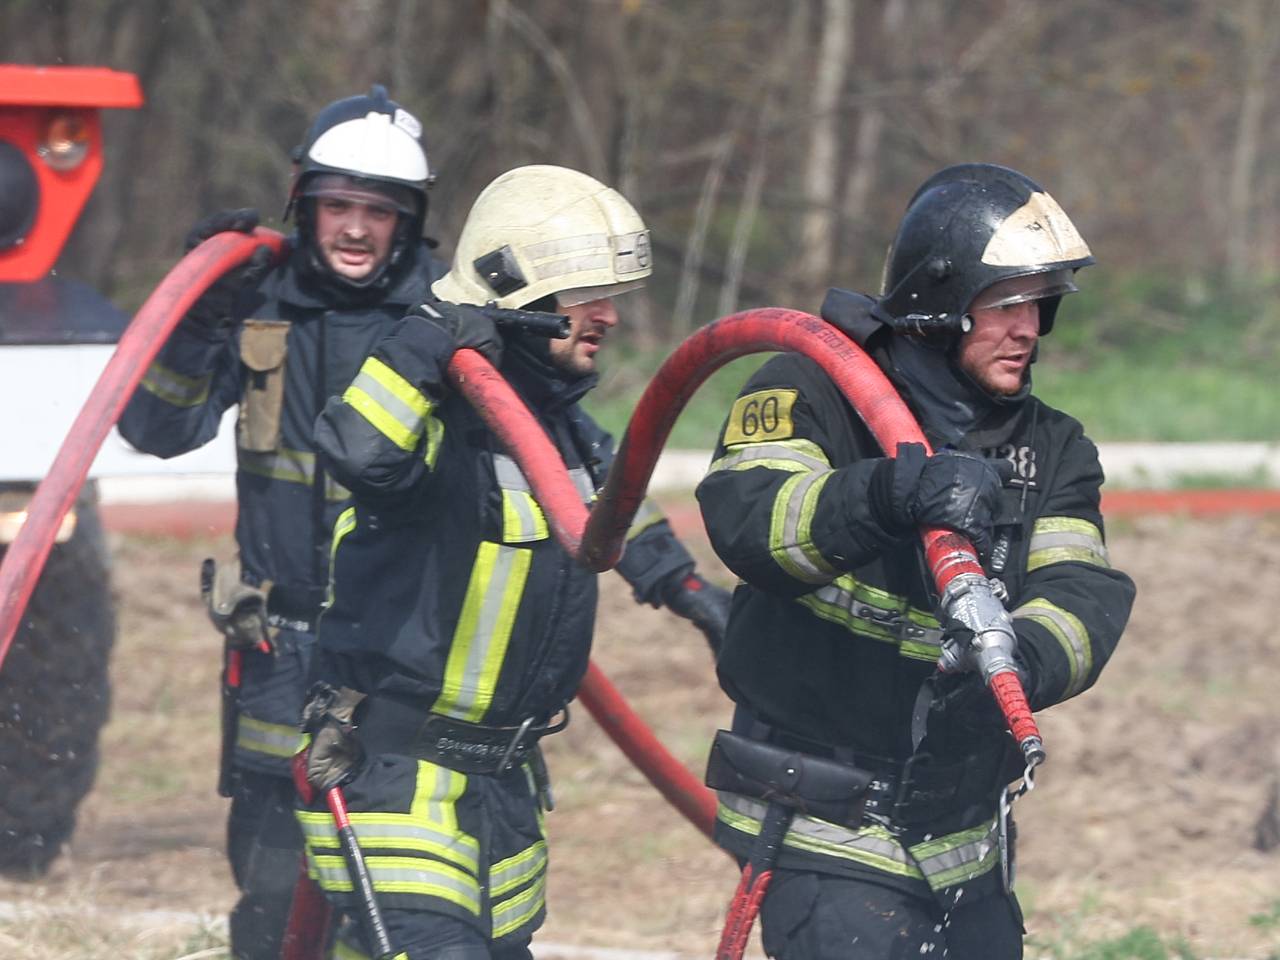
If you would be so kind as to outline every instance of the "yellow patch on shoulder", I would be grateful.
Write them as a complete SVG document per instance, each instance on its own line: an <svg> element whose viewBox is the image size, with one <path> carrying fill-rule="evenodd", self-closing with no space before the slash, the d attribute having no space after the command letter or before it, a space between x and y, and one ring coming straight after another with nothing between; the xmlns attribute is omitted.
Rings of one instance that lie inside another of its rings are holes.
<svg viewBox="0 0 1280 960"><path fill-rule="evenodd" d="M733 405L723 441L725 445L776 440L792 437L794 431L792 410L799 393L794 389L772 389L750 393L738 398Z"/></svg>

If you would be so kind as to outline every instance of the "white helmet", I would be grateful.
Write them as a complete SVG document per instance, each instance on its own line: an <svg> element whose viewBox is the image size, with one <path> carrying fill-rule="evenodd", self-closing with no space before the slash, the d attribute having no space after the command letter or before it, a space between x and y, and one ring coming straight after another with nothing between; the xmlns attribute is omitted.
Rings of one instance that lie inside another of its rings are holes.
<svg viewBox="0 0 1280 960"><path fill-rule="evenodd" d="M495 179L476 199L461 232L450 272L432 285L433 293L443 301L473 304L495 303L504 308L522 307L553 294L561 308L616 295L640 287L651 272L650 233L628 200L588 175L566 168L548 165L532 165L513 169Z"/></svg>

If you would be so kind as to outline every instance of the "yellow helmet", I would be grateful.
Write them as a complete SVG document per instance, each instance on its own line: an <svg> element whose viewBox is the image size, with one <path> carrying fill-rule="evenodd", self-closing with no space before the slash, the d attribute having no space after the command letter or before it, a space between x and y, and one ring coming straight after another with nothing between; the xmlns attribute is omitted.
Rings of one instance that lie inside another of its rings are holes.
<svg viewBox="0 0 1280 960"><path fill-rule="evenodd" d="M490 183L476 199L462 228L450 272L432 285L433 293L443 301L473 304L495 303L504 309L521 307L553 294L561 307L618 295L641 286L651 272L649 233L638 213L620 194L584 173L557 166L531 165L509 170Z"/></svg>

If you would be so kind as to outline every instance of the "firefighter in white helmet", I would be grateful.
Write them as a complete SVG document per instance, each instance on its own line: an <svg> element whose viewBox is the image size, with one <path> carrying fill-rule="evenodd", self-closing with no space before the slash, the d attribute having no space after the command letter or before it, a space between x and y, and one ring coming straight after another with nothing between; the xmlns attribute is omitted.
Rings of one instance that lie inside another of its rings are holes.
<svg viewBox="0 0 1280 960"><path fill-rule="evenodd" d="M206 563L206 603L226 645L222 766L218 790L231 799L227 850L240 897L230 917L231 954L237 960L275 960L279 955L303 844L294 816L289 760L301 743L297 727L319 608L327 584L330 531L348 496L316 462L312 425L325 398L344 389L370 349L411 306L422 301L439 272L422 234L431 174L418 120L377 85L368 94L343 98L319 110L296 152L288 205L298 224L289 258L273 266L268 248L261 247L247 266L222 278L195 303L158 355L120 421L121 433L138 449L168 458L213 440L226 408L237 404L237 562ZM226 230L252 232L258 212L246 209L213 214L190 231L187 247Z"/></svg>
<svg viewBox="0 0 1280 960"><path fill-rule="evenodd" d="M308 777L319 788L341 782L394 946L410 958L528 957L531 937L543 920L547 852L541 817L551 806L551 793L537 740L560 729L588 662L596 604L596 578L574 562L554 539L525 476L462 396L447 390L445 372L456 348L473 347L493 361L547 431L586 502L603 482L612 454L611 440L577 404L596 383L596 358L620 320L613 298L639 287L651 272L648 230L625 198L587 175L555 166L527 166L503 174L479 195L462 230L451 271L432 287L441 300L422 305L377 346L341 399L330 400L317 425L317 442L355 498L335 529L332 596L323 620L314 675L319 682L306 721L313 736ZM634 525L620 568L641 603L665 604L700 626L715 646L727 618L728 592L702 580L666 522L655 510ZM341 907L352 907L347 876L337 864L338 839L328 812L318 803L300 812L312 865L327 894ZM476 305L558 311L570 319L569 337L555 340L507 331Z"/></svg>

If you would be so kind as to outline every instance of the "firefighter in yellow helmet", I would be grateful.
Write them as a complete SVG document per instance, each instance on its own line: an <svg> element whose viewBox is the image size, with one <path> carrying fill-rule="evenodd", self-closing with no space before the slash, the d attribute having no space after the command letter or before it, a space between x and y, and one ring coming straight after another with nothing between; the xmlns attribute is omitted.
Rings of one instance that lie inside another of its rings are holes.
<svg viewBox="0 0 1280 960"><path fill-rule="evenodd" d="M314 786L341 782L392 943L412 960L528 957L530 939L543 920L547 856L542 817L551 807L551 791L537 741L560 729L588 662L596 605L596 577L577 565L554 539L526 478L464 398L446 389L445 370L457 348L472 347L489 357L545 428L587 503L603 482L612 454L611 440L578 405L596 382L596 359L620 321L613 298L639 287L651 272L648 229L621 195L585 174L554 166L527 166L500 175L476 200L458 242L451 271L432 287L441 299L421 306L378 345L342 398L331 400L318 422L317 442L355 501L335 526L332 596L322 624L314 674L319 682L307 722L314 736L308 771ZM660 513L636 522L619 568L641 602L666 605L697 623L714 643L727 619L728 592L703 581ZM327 895L341 908L353 909L332 820L319 804L299 810L313 867ZM562 341L502 331L478 305L557 311L570 317L570 334ZM348 950L370 949L343 927Z"/></svg>

